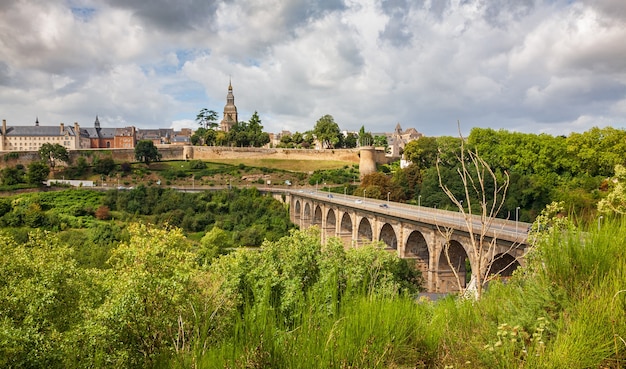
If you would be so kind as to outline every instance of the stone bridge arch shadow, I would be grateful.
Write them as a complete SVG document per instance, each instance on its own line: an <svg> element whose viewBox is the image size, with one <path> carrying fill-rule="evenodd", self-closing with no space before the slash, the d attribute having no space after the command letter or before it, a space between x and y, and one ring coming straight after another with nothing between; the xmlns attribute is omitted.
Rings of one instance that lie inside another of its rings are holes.
<svg viewBox="0 0 626 369"><path fill-rule="evenodd" d="M324 230L328 238L329 237L333 237L337 234L335 234L336 228L336 219L335 212L333 209L329 209L327 213L326 220L326 222Z"/></svg>
<svg viewBox="0 0 626 369"><path fill-rule="evenodd" d="M312 212L311 207L309 203L305 203L303 212L301 220L302 224L303 227L307 227L311 225L312 216Z"/></svg>
<svg viewBox="0 0 626 369"><path fill-rule="evenodd" d="M341 217L340 230L338 235L342 240L345 246L351 246L352 240L353 225L352 220L349 213L345 212Z"/></svg>
<svg viewBox="0 0 626 369"><path fill-rule="evenodd" d="M505 278L511 277L514 271L521 266L520 262L515 257L508 253L502 253L495 255L489 267L489 277L493 276Z"/></svg>
<svg viewBox="0 0 626 369"><path fill-rule="evenodd" d="M422 233L418 231L412 231L407 239L404 251L404 255L402 257L415 260L415 265L421 272L425 278L429 270L430 251L429 251L427 243Z"/></svg>
<svg viewBox="0 0 626 369"><path fill-rule="evenodd" d="M313 216L312 225L315 225L322 229L322 210L320 206L318 204L315 208Z"/></svg>
<svg viewBox="0 0 626 369"><path fill-rule="evenodd" d="M362 245L368 242L373 242L373 234L372 227L370 222L367 218L363 217L360 221L358 226L357 237L357 245Z"/></svg>
<svg viewBox="0 0 626 369"><path fill-rule="evenodd" d="M450 240L447 245L444 245L439 256L438 265L437 292L447 293L450 292L457 292L461 289L465 288L471 276L471 269L468 255L461 243L455 240ZM449 261L446 255L446 248L448 249ZM458 276L459 281L457 282L455 271Z"/></svg>
<svg viewBox="0 0 626 369"><path fill-rule="evenodd" d="M385 243L388 249L397 250L398 246L398 242L397 239L396 234L393 228L389 223L385 223L381 229L380 234L379 240Z"/></svg>

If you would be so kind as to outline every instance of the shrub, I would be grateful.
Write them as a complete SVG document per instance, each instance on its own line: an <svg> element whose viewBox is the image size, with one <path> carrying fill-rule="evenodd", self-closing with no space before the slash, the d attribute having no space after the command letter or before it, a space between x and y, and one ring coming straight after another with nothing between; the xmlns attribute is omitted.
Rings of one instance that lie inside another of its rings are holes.
<svg viewBox="0 0 626 369"><path fill-rule="evenodd" d="M110 218L110 210L108 206L104 205L103 205L99 207L98 207L95 213L95 217L100 220L109 220Z"/></svg>

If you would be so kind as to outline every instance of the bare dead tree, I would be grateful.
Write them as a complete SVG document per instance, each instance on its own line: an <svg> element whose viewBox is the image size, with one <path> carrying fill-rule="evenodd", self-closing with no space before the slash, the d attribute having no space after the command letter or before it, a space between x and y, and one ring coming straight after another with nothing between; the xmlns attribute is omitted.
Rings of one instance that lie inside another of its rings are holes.
<svg viewBox="0 0 626 369"><path fill-rule="evenodd" d="M438 160L437 169L439 180L439 186L458 209L462 216L470 237L469 253L474 261L472 275L476 283L476 299L481 297L485 283L487 282L497 241L496 237L487 237L494 220L504 205L510 180L509 175L505 171L502 183L498 183L498 178L487 162L480 157L477 152L469 150L465 147L465 140L461 133L459 124L460 152L457 157L459 164L457 172L462 182L464 191L463 198L458 198L443 181ZM440 232L447 242L444 250L448 263L454 273L460 291L465 292L458 271L453 264L449 254L449 247L452 233L448 228ZM475 197L479 199L479 210L480 222L474 224L473 203ZM493 190L489 190L486 186L488 180L493 181Z"/></svg>

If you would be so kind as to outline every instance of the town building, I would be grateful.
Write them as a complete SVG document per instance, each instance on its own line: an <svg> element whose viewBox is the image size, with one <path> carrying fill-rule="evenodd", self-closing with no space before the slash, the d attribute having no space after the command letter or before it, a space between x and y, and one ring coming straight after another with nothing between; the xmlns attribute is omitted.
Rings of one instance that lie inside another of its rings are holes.
<svg viewBox="0 0 626 369"><path fill-rule="evenodd" d="M69 150L81 149L81 142L78 123L74 123L74 126L66 126L62 123L58 126L40 126L37 118L34 126L7 126L6 120L2 121L0 144L0 151L38 151L41 146L45 143L58 144ZM86 139L82 144L88 144Z"/></svg>
<svg viewBox="0 0 626 369"><path fill-rule="evenodd" d="M223 117L222 121L220 123L220 130L225 132L229 132L232 127L238 122L238 118L237 109L234 103L234 98L232 84L229 80L229 83L227 97L227 102L224 108Z"/></svg>
<svg viewBox="0 0 626 369"><path fill-rule="evenodd" d="M418 139L424 136L414 128L410 128L405 131L403 131L399 123L398 123L393 133L387 134L387 143L391 150L390 155L392 157L400 157L407 143Z"/></svg>
<svg viewBox="0 0 626 369"><path fill-rule="evenodd" d="M0 151L38 151L44 143L58 144L69 150L74 150L96 148L134 148L136 141L136 130L133 126L121 128L102 128L97 115L93 127L83 128L76 122L71 126L61 123L57 126L41 126L37 118L34 126L8 126L6 120L3 120L0 135Z"/></svg>

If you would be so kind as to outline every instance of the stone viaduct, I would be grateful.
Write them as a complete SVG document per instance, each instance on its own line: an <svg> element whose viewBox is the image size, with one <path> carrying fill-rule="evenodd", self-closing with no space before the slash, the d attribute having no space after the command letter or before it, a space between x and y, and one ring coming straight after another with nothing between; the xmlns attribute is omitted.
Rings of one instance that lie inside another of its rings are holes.
<svg viewBox="0 0 626 369"><path fill-rule="evenodd" d="M289 204L291 221L303 228L318 226L321 230L323 244L331 237L339 237L346 247L358 247L366 243L379 241L384 243L390 252L396 252L399 257L413 259L424 275L426 291L443 293L457 291L459 285L456 281L455 270L464 288L472 269L476 270L478 263L471 251L471 237L479 238L481 226L480 216L476 216L464 218L461 213L398 203L313 191L297 190L277 193L273 195ZM486 243L493 241L494 247L489 247L482 264L489 273L510 276L514 269L523 263L523 258L526 246L528 223L496 219L484 233ZM446 245L448 245L449 263L445 251Z"/></svg>

